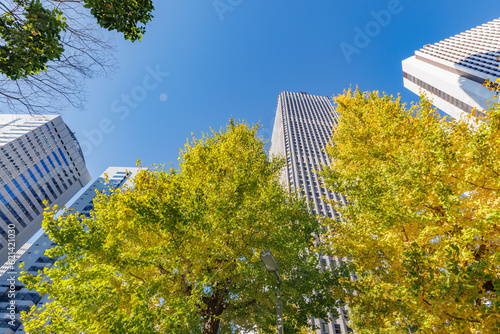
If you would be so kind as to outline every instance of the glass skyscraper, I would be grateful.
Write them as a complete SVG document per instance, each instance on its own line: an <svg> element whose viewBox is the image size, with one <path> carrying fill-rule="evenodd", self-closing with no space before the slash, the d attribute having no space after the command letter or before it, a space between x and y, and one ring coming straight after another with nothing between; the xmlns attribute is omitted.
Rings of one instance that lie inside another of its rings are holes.
<svg viewBox="0 0 500 334"><path fill-rule="evenodd" d="M45 206L44 201L51 205L64 205L80 190L89 182L91 178L87 170L84 157L75 136L59 116L4 114L0 116L0 264L5 263L22 246L40 229Z"/></svg>
<svg viewBox="0 0 500 334"><path fill-rule="evenodd" d="M321 180L313 170L319 170L322 165L330 165L330 161L324 149L330 139L335 122L333 106L327 97L310 95L304 92L298 93L282 92L278 97L278 104L271 142L270 156L280 156L286 158L286 166L282 176L282 181L289 186L289 190L297 190L301 192L316 214L334 218L337 214L330 204L326 203L323 199L340 201L345 204L345 199L341 196L328 190L322 184ZM339 309L340 318L335 320L331 314L328 319L311 319L320 329L317 334L343 334L352 331L346 326L345 309ZM322 266L336 266L338 259L326 256L322 256L320 260Z"/></svg>

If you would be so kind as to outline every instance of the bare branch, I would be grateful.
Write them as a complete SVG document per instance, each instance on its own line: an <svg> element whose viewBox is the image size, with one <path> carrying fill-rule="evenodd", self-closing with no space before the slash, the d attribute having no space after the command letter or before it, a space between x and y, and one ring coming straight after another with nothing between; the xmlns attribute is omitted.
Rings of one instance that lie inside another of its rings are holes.
<svg viewBox="0 0 500 334"><path fill-rule="evenodd" d="M45 5L55 7L64 12L67 19L68 27L61 37L61 42L65 49L61 57L57 60L52 61L47 64L47 70L35 75L24 77L14 81L0 74L0 103L3 113L25 113L36 114L59 113L71 107L82 111L85 107L87 99L85 87L86 80L98 77L109 77L116 69L116 60L114 56L114 49L102 28L98 26L95 19L79 0L45 0ZM5 1L0 1L1 6L12 11L13 2Z"/></svg>

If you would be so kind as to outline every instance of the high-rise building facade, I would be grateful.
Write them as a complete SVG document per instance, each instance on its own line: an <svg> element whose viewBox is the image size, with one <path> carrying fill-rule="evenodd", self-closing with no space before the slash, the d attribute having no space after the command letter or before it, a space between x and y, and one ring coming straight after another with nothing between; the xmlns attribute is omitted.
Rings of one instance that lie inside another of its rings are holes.
<svg viewBox="0 0 500 334"><path fill-rule="evenodd" d="M30 291L17 279L20 275L18 266L22 261L27 272L31 274L35 274L43 269L52 267L56 260L48 257L43 253L48 249L55 245L44 232L41 228L17 253L19 258L13 266L8 263L0 268L0 334L22 333L26 333L19 318L20 311L24 311L28 312L33 305L39 307L48 301L48 296L42 296L35 291ZM139 168L131 167L109 167L100 177L85 189L85 190L68 208L79 212L89 217L91 209L93 211L93 200L96 195L96 190L100 192L104 191L110 187L117 188L132 184L133 179L139 170ZM104 182L106 173L109 183Z"/></svg>
<svg viewBox="0 0 500 334"><path fill-rule="evenodd" d="M72 132L59 116L3 114L0 118L0 261L1 265L40 229L45 206L44 201L51 205L64 205L80 190L89 182L91 178L86 167L84 157L77 141Z"/></svg>
<svg viewBox="0 0 500 334"><path fill-rule="evenodd" d="M482 85L488 79L494 83L500 76L500 61L496 58L500 57L500 19L496 19L487 23L434 44L428 44L416 52L414 56L406 59L402 62L404 81L404 86L416 94L423 92L432 99L435 106L451 116L459 119L463 112L470 113L474 107L480 113L488 108L488 100L492 99L494 94Z"/></svg>
<svg viewBox="0 0 500 334"><path fill-rule="evenodd" d="M340 201L345 204L344 198L322 186L322 182L314 170L319 170L322 165L330 165L330 161L324 149L329 141L335 124L333 106L327 97L310 95L304 92L298 93L282 92L278 97L278 104L271 142L270 152L272 156L280 156L286 158L286 167L283 173L283 182L288 185L290 190L299 190L305 197L308 203L313 209L315 214L334 218L337 214L330 204L326 203L323 199ZM346 325L345 308L339 309L340 318L336 319L330 314L328 319L312 319L315 325L319 327L318 334L344 334L351 331ZM321 266L336 266L338 260L328 256L321 256Z"/></svg>

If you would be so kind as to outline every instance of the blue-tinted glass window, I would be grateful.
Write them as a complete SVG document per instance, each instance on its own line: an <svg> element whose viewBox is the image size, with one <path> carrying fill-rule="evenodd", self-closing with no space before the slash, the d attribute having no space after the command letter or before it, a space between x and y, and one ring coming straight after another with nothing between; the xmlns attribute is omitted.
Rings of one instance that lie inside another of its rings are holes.
<svg viewBox="0 0 500 334"><path fill-rule="evenodd" d="M12 191L8 185L5 185L4 188L10 196L14 199L16 198L15 194Z"/></svg>
<svg viewBox="0 0 500 334"><path fill-rule="evenodd" d="M46 192L41 185L37 184L37 186L40 191L45 199L46 200L51 204L52 202L50 198Z"/></svg>
<svg viewBox="0 0 500 334"><path fill-rule="evenodd" d="M36 181L37 183L37 180L35 176L30 169L26 170L28 171L28 173L35 183Z"/></svg>
<svg viewBox="0 0 500 334"><path fill-rule="evenodd" d="M58 150L66 165L69 166L69 164L66 158L65 157L65 156L62 151L61 148L58 148Z"/></svg>
<svg viewBox="0 0 500 334"><path fill-rule="evenodd" d="M0 202L1 202L5 205L9 204L8 203L2 194L0 194Z"/></svg>
<svg viewBox="0 0 500 334"><path fill-rule="evenodd" d="M50 184L46 181L46 185L50 192L53 196L55 198L57 198L57 196L54 191Z"/></svg>
<svg viewBox="0 0 500 334"><path fill-rule="evenodd" d="M27 188L31 193L38 203L43 207L43 202L39 196L36 192L32 187L28 180L25 178L23 174L19 175L26 186Z"/></svg>
<svg viewBox="0 0 500 334"><path fill-rule="evenodd" d="M8 217L0 210L0 218L7 224L12 224L12 223Z"/></svg>
<svg viewBox="0 0 500 334"><path fill-rule="evenodd" d="M0 196L0 200L5 206L9 211L21 225L22 227L26 227L26 225L15 209L8 203L5 200L1 194Z"/></svg>
<svg viewBox="0 0 500 334"><path fill-rule="evenodd" d="M52 153L55 159L60 166L62 166L62 164L60 160L56 154L57 153L53 152Z"/></svg>
<svg viewBox="0 0 500 334"><path fill-rule="evenodd" d="M34 166L37 172L39 173L40 177L43 177L43 175L40 169L36 163Z"/></svg>
<svg viewBox="0 0 500 334"><path fill-rule="evenodd" d="M57 183L55 179L53 178L55 177L51 177L51 179L56 188L61 195L62 193L62 191L60 187Z"/></svg>
<svg viewBox="0 0 500 334"><path fill-rule="evenodd" d="M47 256L43 256L39 257L36 261L38 263L49 263L54 264L56 261L56 259L51 258Z"/></svg>
<svg viewBox="0 0 500 334"><path fill-rule="evenodd" d="M54 165L52 158L51 160L50 156L47 156L47 158L51 166L55 169L55 163Z"/></svg>
<svg viewBox="0 0 500 334"><path fill-rule="evenodd" d="M25 191L20 187L19 183L15 180L13 180L13 182L14 186L18 189L19 192Z"/></svg>
<svg viewBox="0 0 500 334"><path fill-rule="evenodd" d="M13 180L13 182L16 187L20 193L26 201L30 207L36 215L39 215L40 213L34 204L16 180Z"/></svg>
<svg viewBox="0 0 500 334"><path fill-rule="evenodd" d="M0 227L0 234L7 240L8 240L8 236L6 232L3 228ZM2 214L3 216L3 213Z"/></svg>
<svg viewBox="0 0 500 334"><path fill-rule="evenodd" d="M40 161L43 167L47 173L51 173L50 172L47 166L43 160Z"/></svg>

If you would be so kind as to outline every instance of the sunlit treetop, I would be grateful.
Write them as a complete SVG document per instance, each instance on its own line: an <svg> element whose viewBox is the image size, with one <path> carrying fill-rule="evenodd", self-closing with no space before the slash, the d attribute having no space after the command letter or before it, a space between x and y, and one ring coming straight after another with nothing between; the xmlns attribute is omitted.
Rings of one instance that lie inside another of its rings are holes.
<svg viewBox="0 0 500 334"><path fill-rule="evenodd" d="M338 123L327 151L333 163L322 173L328 187L347 196L350 205L337 207L343 218L337 221L329 220L330 231L323 236L325 242L320 249L329 254L350 259L345 265L358 276L356 281L345 280L343 284L350 310L352 324L359 333L500 333L500 146L500 107L495 103L481 120L470 114L460 120L442 119L426 98L418 104L406 106L397 98L376 92L349 91L335 98Z"/></svg>

